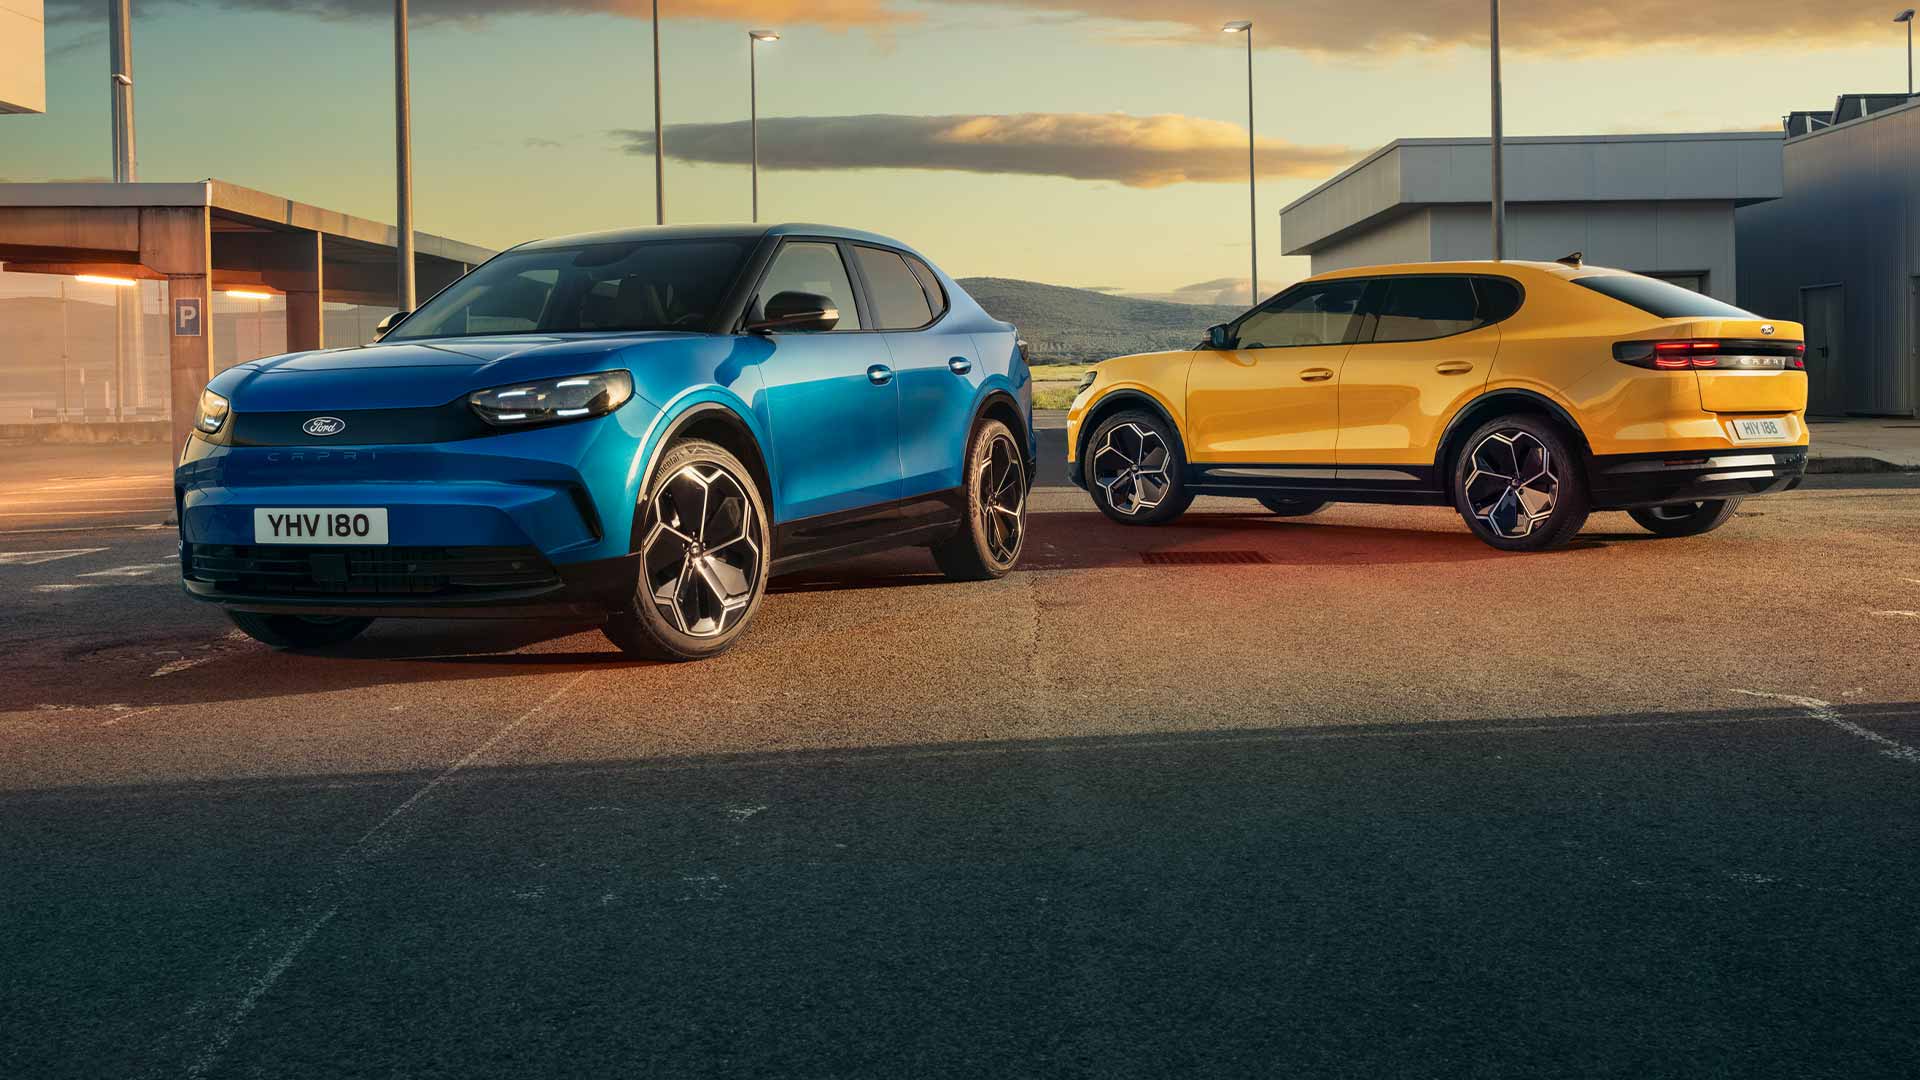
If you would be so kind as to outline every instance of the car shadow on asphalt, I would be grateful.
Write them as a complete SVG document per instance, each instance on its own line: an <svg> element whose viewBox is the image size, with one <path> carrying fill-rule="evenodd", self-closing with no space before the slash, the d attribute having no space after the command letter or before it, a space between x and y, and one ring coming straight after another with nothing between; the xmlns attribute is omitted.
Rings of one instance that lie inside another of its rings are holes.
<svg viewBox="0 0 1920 1080"><path fill-rule="evenodd" d="M1012 739L355 773L0 791L0 859L15 895L0 1012L31 1019L0 1031L0 1055L23 1077L181 1073L214 1044L221 1075L1075 1075L1891 1076L1906 1073L1920 1040L1897 1016L1919 970L1912 766L1794 707ZM1843 707L1846 722L1912 740L1918 705Z"/></svg>
<svg viewBox="0 0 1920 1080"><path fill-rule="evenodd" d="M1403 565L1456 563L1515 557L1484 544L1469 533L1392 527L1353 526L1310 518L1288 519L1262 514L1191 513L1161 526L1124 526L1095 511L1034 513L1029 516L1029 537L1020 570L1078 570L1155 565L1159 568L1208 566L1209 555L1237 554L1250 563L1273 565Z"/></svg>

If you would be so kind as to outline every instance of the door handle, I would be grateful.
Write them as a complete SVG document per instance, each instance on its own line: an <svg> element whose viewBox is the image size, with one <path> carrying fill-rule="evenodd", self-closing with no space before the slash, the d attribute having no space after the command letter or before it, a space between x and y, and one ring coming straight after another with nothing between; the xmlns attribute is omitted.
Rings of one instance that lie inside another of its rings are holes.
<svg viewBox="0 0 1920 1080"><path fill-rule="evenodd" d="M1332 378L1334 373L1331 369L1323 368L1310 368L1300 372L1299 377L1302 381L1313 382L1325 381Z"/></svg>
<svg viewBox="0 0 1920 1080"><path fill-rule="evenodd" d="M875 385L886 385L893 379L894 371L885 365L876 364L867 368L867 375L871 383Z"/></svg>
<svg viewBox="0 0 1920 1080"><path fill-rule="evenodd" d="M1436 365L1435 370L1438 374L1448 375L1463 374L1473 371L1474 364L1462 361L1445 361Z"/></svg>
<svg viewBox="0 0 1920 1080"><path fill-rule="evenodd" d="M966 358L955 356L948 361L948 368L956 375L967 375L972 369L972 361Z"/></svg>

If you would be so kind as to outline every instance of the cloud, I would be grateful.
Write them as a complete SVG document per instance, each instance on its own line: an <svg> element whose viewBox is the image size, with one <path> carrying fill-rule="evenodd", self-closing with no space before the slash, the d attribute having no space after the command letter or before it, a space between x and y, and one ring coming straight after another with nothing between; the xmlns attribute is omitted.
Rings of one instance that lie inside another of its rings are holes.
<svg viewBox="0 0 1920 1080"><path fill-rule="evenodd" d="M1885 35L1886 12L1858 3L1850 13L1835 12L1839 4L1796 0L1619 0L1530 0L1504 5L1502 29L1503 46L1517 52L1548 55L1610 53L1683 45L1713 49L1739 49L1761 44L1792 44L1796 49L1878 40ZM1487 0L1242 0L1174 5L1162 0L947 0L950 5L1013 7L1031 12L1081 16L1166 31L1163 37L1221 40L1220 25L1226 19L1252 19L1256 45L1344 55L1458 47L1485 48L1489 36Z"/></svg>
<svg viewBox="0 0 1920 1080"><path fill-rule="evenodd" d="M1185 182L1238 182L1246 179L1246 129L1230 123L1171 114L1155 115L1026 113L1022 114L922 116L891 115L767 118L760 120L760 159L763 167L788 170L921 169L1050 176L1121 183L1129 187L1154 188ZM670 125L666 141L668 155L680 161L745 165L750 159L749 129L746 122ZM1265 137L1257 145L1258 166L1263 177L1322 178L1360 156L1360 150L1336 146L1303 146ZM625 153L652 155L652 132L625 129L610 132Z"/></svg>
<svg viewBox="0 0 1920 1080"><path fill-rule="evenodd" d="M565 145L562 141L550 138L537 136L528 136L523 141L525 146L530 149L543 150L559 149Z"/></svg>
<svg viewBox="0 0 1920 1080"><path fill-rule="evenodd" d="M1232 3L1168 3L1164 0L944 0L940 14L947 25L966 21L969 8L979 12L981 23L1016 11L1047 23L1089 18L1152 29L1154 39L1221 40L1217 29L1224 18L1252 18L1256 45L1343 55L1458 47L1482 48L1486 44L1488 8L1484 0L1236 0ZM1887 13L1863 3L1836 13L1837 4L1797 0L1533 0L1505 8L1503 42L1516 52L1546 55L1612 53L1683 45L1713 49L1739 49L1765 44L1790 44L1797 48L1850 44L1884 37ZM878 28L924 21L926 9L902 0L671 0L662 16L668 19L838 28ZM418 22L480 21L495 15L608 15L645 20L652 12L651 0L413 0L412 13ZM139 13L147 16L170 7L306 14L331 18L391 18L392 0L142 0ZM49 22L102 21L105 15L98 0L48 0Z"/></svg>

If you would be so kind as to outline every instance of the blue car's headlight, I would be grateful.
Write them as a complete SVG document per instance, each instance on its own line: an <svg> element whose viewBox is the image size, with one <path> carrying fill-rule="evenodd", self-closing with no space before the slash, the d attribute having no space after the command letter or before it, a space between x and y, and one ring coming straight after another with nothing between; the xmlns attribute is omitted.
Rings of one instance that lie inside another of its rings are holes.
<svg viewBox="0 0 1920 1080"><path fill-rule="evenodd" d="M230 411L229 399L210 390L204 390L199 400L194 427L204 433L211 434L219 432L225 423Z"/></svg>
<svg viewBox="0 0 1920 1080"><path fill-rule="evenodd" d="M476 392L469 395L469 403L476 413L491 425L506 427L524 426L600 416L618 409L632 397L632 375L625 369L510 385Z"/></svg>

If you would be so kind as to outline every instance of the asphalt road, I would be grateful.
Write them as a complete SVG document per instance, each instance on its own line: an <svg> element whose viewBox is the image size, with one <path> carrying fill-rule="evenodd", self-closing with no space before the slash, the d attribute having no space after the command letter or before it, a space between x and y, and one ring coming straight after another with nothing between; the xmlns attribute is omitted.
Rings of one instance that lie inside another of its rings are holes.
<svg viewBox="0 0 1920 1080"><path fill-rule="evenodd" d="M589 626L390 622L335 655L272 654L174 585L165 482L146 451L1 449L0 510L0 1077L1055 1076L1907 1076L1920 1058L1920 476L1837 477L1764 501L1709 538L1654 541L1620 515L1597 515L1576 547L1537 557L1494 553L1443 510L1343 507L1291 522L1210 500L1172 528L1110 526L1053 473L1036 495L1025 567L995 584L947 585L920 552L780 580L748 642L717 662L667 667L626 662ZM1252 552L1240 565L1150 565L1165 552Z"/></svg>

